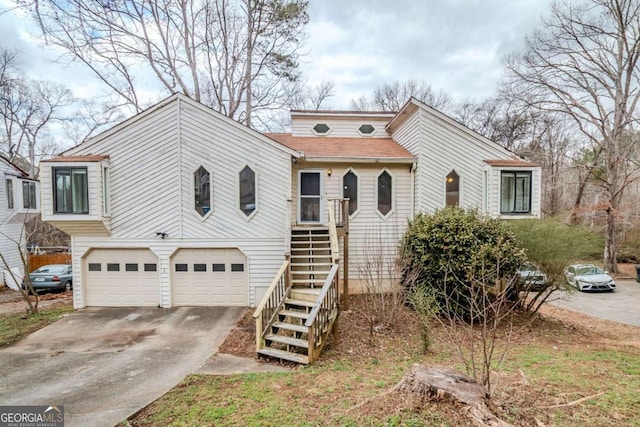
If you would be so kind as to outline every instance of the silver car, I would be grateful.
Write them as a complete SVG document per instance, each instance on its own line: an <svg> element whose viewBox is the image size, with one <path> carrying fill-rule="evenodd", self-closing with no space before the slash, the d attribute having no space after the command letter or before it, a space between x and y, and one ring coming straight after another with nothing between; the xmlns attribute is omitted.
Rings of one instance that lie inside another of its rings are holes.
<svg viewBox="0 0 640 427"><path fill-rule="evenodd" d="M616 288L616 284L613 278L607 272L592 264L576 264L568 267L565 272L565 276L569 284L575 287L580 291L614 291Z"/></svg>
<svg viewBox="0 0 640 427"><path fill-rule="evenodd" d="M35 291L60 290L68 291L72 289L72 266L65 264L54 264L43 266L30 273L29 276L33 287ZM27 286L23 281L22 285L23 289Z"/></svg>

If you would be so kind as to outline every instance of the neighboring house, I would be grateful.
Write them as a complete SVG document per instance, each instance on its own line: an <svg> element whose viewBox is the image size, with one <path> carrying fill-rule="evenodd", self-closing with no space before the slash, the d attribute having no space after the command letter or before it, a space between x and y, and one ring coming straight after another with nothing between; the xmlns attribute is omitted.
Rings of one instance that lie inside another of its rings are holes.
<svg viewBox="0 0 640 427"><path fill-rule="evenodd" d="M24 230L24 222L31 215L39 213L39 183L35 180L29 178L28 174L8 160L0 156L0 178L2 182L0 186L0 252L11 269L17 268L21 274L25 272L20 253L20 251L25 249L26 245ZM0 283L5 283L4 266L0 261Z"/></svg>
<svg viewBox="0 0 640 427"><path fill-rule="evenodd" d="M42 218L70 234L74 268L74 307L103 306L258 305L291 252L292 229L311 233L329 222L330 199L349 198L349 277L356 284L367 247L381 247L392 262L398 241L408 221L416 212L431 212L448 204L477 209L496 218L539 218L541 169L413 98L398 113L334 111L292 111L292 134L260 134L184 96L177 94L53 159L41 162ZM307 282L322 282L318 271L304 270Z"/></svg>

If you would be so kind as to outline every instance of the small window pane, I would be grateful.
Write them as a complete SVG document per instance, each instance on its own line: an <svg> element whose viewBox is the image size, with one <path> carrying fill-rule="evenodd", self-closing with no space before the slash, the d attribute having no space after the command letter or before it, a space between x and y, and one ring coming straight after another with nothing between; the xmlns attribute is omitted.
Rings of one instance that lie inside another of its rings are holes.
<svg viewBox="0 0 640 427"><path fill-rule="evenodd" d="M231 271L234 272L243 272L244 270L244 264L232 264L231 267Z"/></svg>
<svg viewBox="0 0 640 427"><path fill-rule="evenodd" d="M157 270L157 264L153 263L145 263L144 266L144 271L147 272L156 272Z"/></svg>
<svg viewBox="0 0 640 427"><path fill-rule="evenodd" d="M14 209L14 205L13 186L13 181L10 179L6 179L6 183L7 203L8 209Z"/></svg>
<svg viewBox="0 0 640 427"><path fill-rule="evenodd" d="M188 270L188 264L176 264L175 267L175 271L178 272L187 272Z"/></svg>
<svg viewBox="0 0 640 427"><path fill-rule="evenodd" d="M101 271L101 264L99 263L89 263L88 266L88 271Z"/></svg>
<svg viewBox="0 0 640 427"><path fill-rule="evenodd" d="M454 170L447 175L446 180L446 206L459 206L459 177Z"/></svg>
<svg viewBox="0 0 640 427"><path fill-rule="evenodd" d="M120 271L120 264L118 263L107 263L107 271L115 272Z"/></svg>
<svg viewBox="0 0 640 427"><path fill-rule="evenodd" d="M301 173L301 189L300 194L304 196L307 195L317 196L320 195L320 173L314 172L308 173Z"/></svg>
<svg viewBox="0 0 640 427"><path fill-rule="evenodd" d="M384 215L387 215L392 209L392 178L390 174L385 171L378 176L378 207L377 205L378 211Z"/></svg>
<svg viewBox="0 0 640 427"><path fill-rule="evenodd" d="M206 272L207 270L207 264L194 264L193 269L194 267L194 272Z"/></svg>
<svg viewBox="0 0 640 427"><path fill-rule="evenodd" d="M87 171L86 167L76 168L53 168L54 209L55 213L64 213L85 214L89 214L88 203L88 192Z"/></svg>
<svg viewBox="0 0 640 427"><path fill-rule="evenodd" d="M138 270L138 264L136 263L126 263L125 266L125 271L132 272L137 272Z"/></svg>
<svg viewBox="0 0 640 427"><path fill-rule="evenodd" d="M195 209L201 216L205 216L210 211L211 207L210 177L209 172L202 166L194 173L194 199Z"/></svg>
<svg viewBox="0 0 640 427"><path fill-rule="evenodd" d="M502 172L501 177L501 213L530 213L530 207L531 177L531 172Z"/></svg>
<svg viewBox="0 0 640 427"><path fill-rule="evenodd" d="M34 182L22 182L23 192L23 205L24 209L36 209L36 187Z"/></svg>
<svg viewBox="0 0 640 427"><path fill-rule="evenodd" d="M330 128L327 124L321 123L314 125L313 130L318 134L326 134L329 132Z"/></svg>
<svg viewBox="0 0 640 427"><path fill-rule="evenodd" d="M239 197L240 209L246 216L250 216L256 208L256 181L254 172L248 165L239 173Z"/></svg>
<svg viewBox="0 0 640 427"><path fill-rule="evenodd" d="M225 270L225 264L220 263L220 264L217 263L212 265L212 271L215 272L224 272Z"/></svg>
<svg viewBox="0 0 640 427"><path fill-rule="evenodd" d="M375 129L372 125L368 124L364 124L359 127L360 134L361 133L365 135L372 135L375 130Z"/></svg>
<svg viewBox="0 0 640 427"><path fill-rule="evenodd" d="M352 215L358 208L358 177L354 172L350 171L343 176L343 197L349 199L349 215Z"/></svg>

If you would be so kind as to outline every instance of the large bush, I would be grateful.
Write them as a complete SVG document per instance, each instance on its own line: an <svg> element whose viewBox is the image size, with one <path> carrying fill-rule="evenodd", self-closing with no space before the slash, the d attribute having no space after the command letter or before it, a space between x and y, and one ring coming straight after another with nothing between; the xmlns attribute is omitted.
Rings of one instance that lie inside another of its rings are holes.
<svg viewBox="0 0 640 427"><path fill-rule="evenodd" d="M485 298L487 292L495 293L494 285L499 278L514 278L517 270L525 259L524 251L518 247L515 235L504 222L479 215L477 211L450 207L431 214L419 214L409 223L402 240L402 253L404 282L406 286L425 287L433 292L441 310L455 313L469 319L470 311L478 298Z"/></svg>

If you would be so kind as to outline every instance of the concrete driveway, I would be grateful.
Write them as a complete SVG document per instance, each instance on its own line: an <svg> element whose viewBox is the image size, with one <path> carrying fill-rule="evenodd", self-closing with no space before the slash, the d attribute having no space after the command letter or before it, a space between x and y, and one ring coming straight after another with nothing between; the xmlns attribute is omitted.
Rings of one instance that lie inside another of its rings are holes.
<svg viewBox="0 0 640 427"><path fill-rule="evenodd" d="M617 290L613 292L601 292L597 293L585 292L575 292L571 294L554 294L552 298L560 298L549 302L556 306L567 309L578 311L592 316L637 326L640 326L640 283L636 283L635 280L623 279L616 279Z"/></svg>
<svg viewBox="0 0 640 427"><path fill-rule="evenodd" d="M245 312L244 308L206 307L182 307L170 309L148 308L89 308L80 310L39 331L10 347L0 350L0 405L64 405L66 426L112 426L161 396L189 374L198 371L224 340L233 326Z"/></svg>

